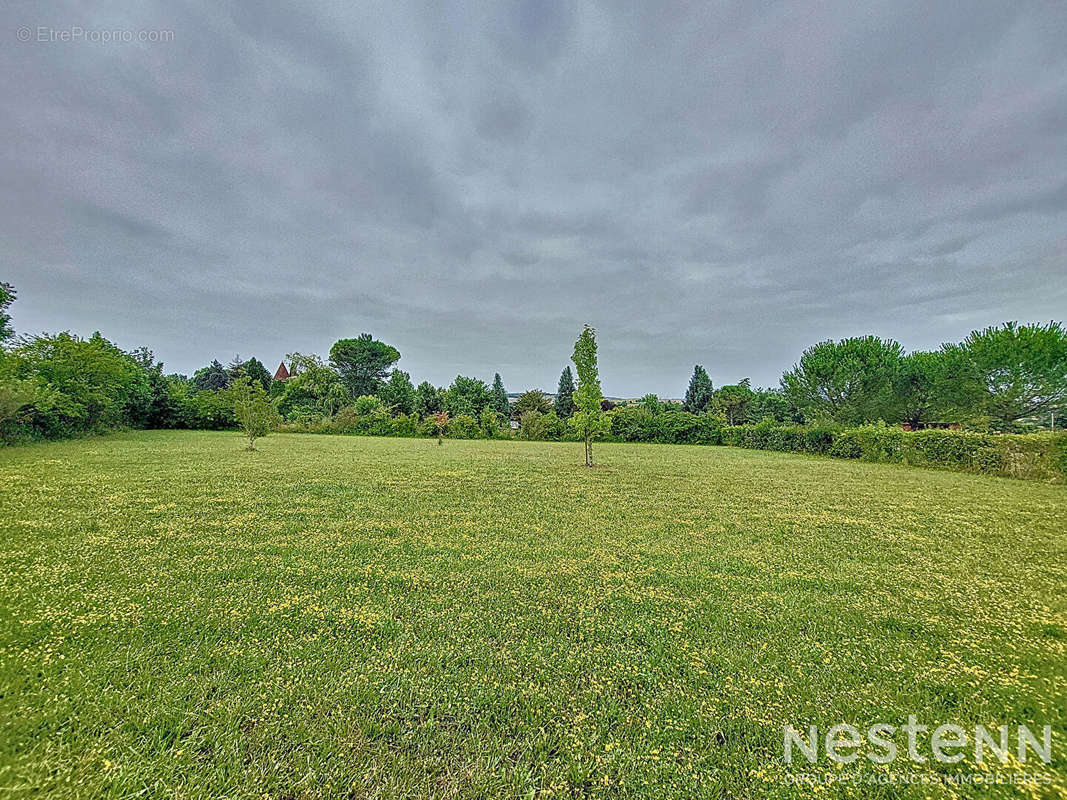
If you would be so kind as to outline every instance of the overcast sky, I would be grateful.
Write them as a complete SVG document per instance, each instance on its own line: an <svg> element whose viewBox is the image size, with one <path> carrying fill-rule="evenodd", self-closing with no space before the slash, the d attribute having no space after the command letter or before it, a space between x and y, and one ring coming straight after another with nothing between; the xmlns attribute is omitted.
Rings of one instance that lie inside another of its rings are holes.
<svg viewBox="0 0 1067 800"><path fill-rule="evenodd" d="M717 385L747 376L769 386L815 341L867 333L896 338L909 349L929 348L1001 320L1063 320L1067 299L1067 8L1063 0L803 2L462 3L104 2L93 4L8 1L0 54L3 130L0 140L0 279L17 285L14 322L19 332L99 330L126 348L148 344L172 371L191 372L211 359L257 356L272 370L287 351L327 353L333 340L367 331L397 347L412 378L446 384L458 373L490 379L499 370L511 391L536 386L553 391L583 321L597 326L605 394L681 396L695 362L705 365ZM172 42L139 41L162 31Z"/></svg>

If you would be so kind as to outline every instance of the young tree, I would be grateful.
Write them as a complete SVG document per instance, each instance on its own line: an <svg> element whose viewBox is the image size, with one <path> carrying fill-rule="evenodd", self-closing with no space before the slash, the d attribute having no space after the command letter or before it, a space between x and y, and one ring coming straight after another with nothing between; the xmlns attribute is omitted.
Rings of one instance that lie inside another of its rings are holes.
<svg viewBox="0 0 1067 800"><path fill-rule="evenodd" d="M443 438L444 432L448 425L450 420L449 413L443 410L434 413L432 416L433 424L437 440L439 446L443 445Z"/></svg>
<svg viewBox="0 0 1067 800"><path fill-rule="evenodd" d="M899 415L899 402L894 393L902 358L902 347L894 340L883 340L873 335L819 343L805 350L798 364L783 376L782 385L787 397L809 418L827 417L840 424L853 425L877 421L895 421Z"/></svg>
<svg viewBox="0 0 1067 800"><path fill-rule="evenodd" d="M599 379L597 359L597 348L594 329L586 323L574 346L572 358L576 368L578 383L575 400L578 411L572 416L572 423L584 440L585 448L585 464L588 468L593 466L592 440L605 430L607 420L601 408L603 397Z"/></svg>
<svg viewBox="0 0 1067 800"><path fill-rule="evenodd" d="M693 414L700 414L706 412L713 396L713 384L704 367L696 364L684 399L683 410Z"/></svg>
<svg viewBox="0 0 1067 800"><path fill-rule="evenodd" d="M384 384L379 392L382 402L391 409L393 414L410 414L414 412L416 405L416 391L410 379L409 374L395 368L391 374L389 380Z"/></svg>
<svg viewBox="0 0 1067 800"><path fill-rule="evenodd" d="M569 365L561 373L554 405L558 417L565 419L571 417L574 413L576 408L573 396L575 390L575 386L572 372Z"/></svg>
<svg viewBox="0 0 1067 800"><path fill-rule="evenodd" d="M280 420L279 414L260 383L251 381L246 377L240 377L234 383L232 389L234 400L234 414L248 441L248 450L254 450L255 439L267 436Z"/></svg>
<svg viewBox="0 0 1067 800"><path fill-rule="evenodd" d="M354 397L376 393L392 365L400 359L400 354L397 349L373 338L370 333L362 333L358 338L342 339L334 343L330 351L330 362L337 371L343 383Z"/></svg>
<svg viewBox="0 0 1067 800"><path fill-rule="evenodd" d="M0 282L0 344L10 339L14 336L14 331L10 323L10 316L7 311L15 300L17 295L15 288L11 284L4 282Z"/></svg>
<svg viewBox="0 0 1067 800"><path fill-rule="evenodd" d="M531 411L535 411L541 414L547 414L552 408L552 403L544 393L539 389L530 389L520 395L516 401L514 410L516 414L520 416L525 413Z"/></svg>
<svg viewBox="0 0 1067 800"><path fill-rule="evenodd" d="M492 402L491 406L494 411L505 418L510 417L511 409L507 393L502 381L500 374L495 373L492 388Z"/></svg>

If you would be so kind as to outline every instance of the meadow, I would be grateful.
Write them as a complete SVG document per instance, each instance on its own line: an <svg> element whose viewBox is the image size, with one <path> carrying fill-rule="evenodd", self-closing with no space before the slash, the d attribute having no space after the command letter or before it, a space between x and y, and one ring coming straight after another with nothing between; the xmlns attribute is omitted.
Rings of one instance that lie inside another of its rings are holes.
<svg viewBox="0 0 1067 800"><path fill-rule="evenodd" d="M790 784L798 772L860 779L897 772L935 777L977 771L969 750L961 763L783 763L782 726L901 724L913 713L925 724L1052 726L1055 761L994 764L996 774L1043 773L1051 785L992 785L981 796L1067 797L1067 772L1060 749L1067 743L1067 488L1023 481L727 447L597 444L597 468L585 469L580 444L317 436L272 434L249 453L236 433L143 431L0 450L0 795L14 797L780 797L969 797L977 790L949 785Z"/></svg>

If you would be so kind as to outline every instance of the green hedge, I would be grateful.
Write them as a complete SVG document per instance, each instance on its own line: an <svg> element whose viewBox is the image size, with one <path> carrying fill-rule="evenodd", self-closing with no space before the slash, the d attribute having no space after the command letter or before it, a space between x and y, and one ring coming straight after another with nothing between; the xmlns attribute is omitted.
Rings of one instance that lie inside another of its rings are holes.
<svg viewBox="0 0 1067 800"><path fill-rule="evenodd" d="M1063 483L1067 477L1067 433L1013 435L944 430L909 432L882 424L843 429L832 425L792 426L766 421L755 425L725 426L720 419L710 415L695 415L672 409L655 413L643 407L623 407L610 412L609 441L717 445L828 456L836 458L961 470L976 473ZM416 415L393 416L379 408L362 415L350 406L331 417L290 422L281 426L281 431L410 437L436 435L432 421L420 421ZM576 435L566 422L552 414L526 414L523 428L515 435L502 419L480 419L460 414L450 420L444 434L453 439L496 438L518 438L549 441L573 441Z"/></svg>
<svg viewBox="0 0 1067 800"><path fill-rule="evenodd" d="M717 418L709 415L696 415L673 409L655 413L641 406L615 408L610 414L610 438L616 441L631 442L647 442L681 444L722 444L723 423Z"/></svg>
<svg viewBox="0 0 1067 800"><path fill-rule="evenodd" d="M759 449L812 454L829 454L839 429L831 427L817 426L783 426L764 423L753 425L732 426L722 429L722 444L752 449Z"/></svg>
<svg viewBox="0 0 1067 800"><path fill-rule="evenodd" d="M959 470L984 474L1061 483L1067 479L1067 433L1005 434L988 434L951 430L929 430L910 432L883 425L872 425L848 429L757 425L753 426L735 426L723 429L721 443L745 448L820 454L847 459Z"/></svg>

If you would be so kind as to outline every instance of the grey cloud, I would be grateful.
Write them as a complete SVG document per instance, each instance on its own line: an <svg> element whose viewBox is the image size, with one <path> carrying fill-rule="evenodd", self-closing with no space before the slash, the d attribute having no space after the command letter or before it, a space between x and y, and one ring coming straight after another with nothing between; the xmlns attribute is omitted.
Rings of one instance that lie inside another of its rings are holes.
<svg viewBox="0 0 1067 800"><path fill-rule="evenodd" d="M680 395L697 361L721 384L746 376L769 385L815 340L867 332L896 337L909 348L931 347L1002 319L1055 319L1067 305L1067 137L1067 9L1060 3L975 2L966 9L919 2L580 4L545 2L335 5L197 2L187 4L143 3L121 14L70 4L17 3L4 12L11 40L0 52L0 86L9 123L0 144L0 276L21 289L13 316L19 330L101 330L127 347L148 343L173 369L188 372L216 356L255 355L272 364L291 350L326 352L334 339L367 330L398 346L412 375L444 384L456 374L504 375L510 388L553 387L583 321L601 329L602 373L607 393ZM19 43L13 37L18 26L173 29L170 43Z"/></svg>

